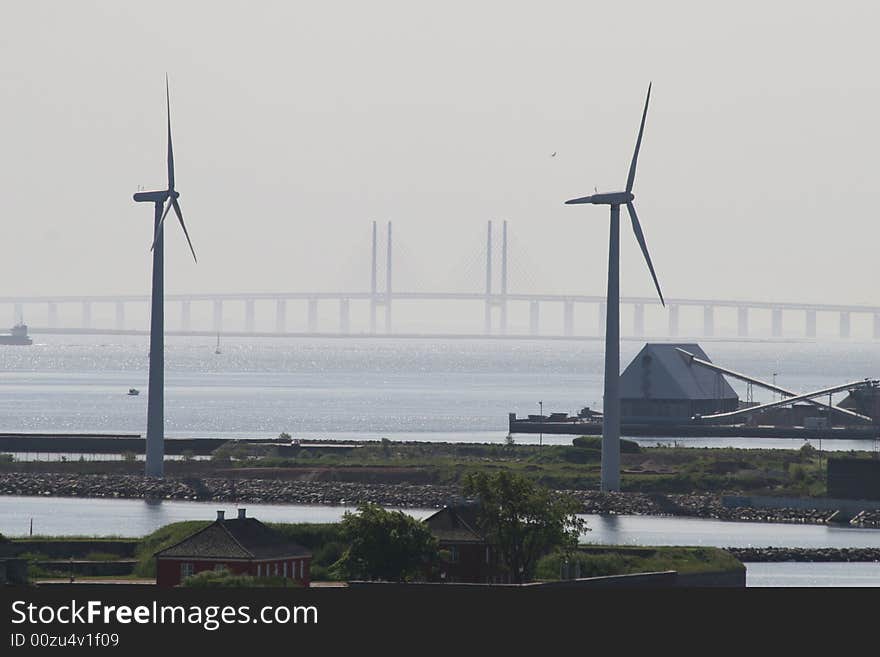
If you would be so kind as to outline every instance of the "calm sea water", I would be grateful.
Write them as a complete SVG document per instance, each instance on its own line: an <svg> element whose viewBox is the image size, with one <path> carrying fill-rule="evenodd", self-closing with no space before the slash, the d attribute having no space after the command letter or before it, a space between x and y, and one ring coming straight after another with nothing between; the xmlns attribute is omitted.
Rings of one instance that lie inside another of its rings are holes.
<svg viewBox="0 0 880 657"><path fill-rule="evenodd" d="M315 339L226 339L218 356L212 339L168 337L166 351L166 433L173 437L269 437L284 431L301 438L502 441L507 434L507 413L536 414L542 400L544 412L575 412L584 406L600 408L602 381L602 342L534 341ZM147 337L37 336L37 344L29 347L0 346L0 431L144 433L147 401ZM715 362L771 381L775 372L777 384L803 391L880 375L880 345L869 343L768 343L706 342L703 347ZM677 442L695 446L799 447L802 441L776 440L684 439ZM839 441L832 445L826 440L823 449L874 449L873 441ZM623 341L620 359L624 367L643 344ZM571 436L543 436L546 443L569 443ZM516 435L517 442L537 442L538 436ZM756 399L769 401L773 395L755 390ZM142 390L135 398L126 394L130 386ZM744 398L744 385L730 382ZM646 445L661 441L643 438Z"/></svg>

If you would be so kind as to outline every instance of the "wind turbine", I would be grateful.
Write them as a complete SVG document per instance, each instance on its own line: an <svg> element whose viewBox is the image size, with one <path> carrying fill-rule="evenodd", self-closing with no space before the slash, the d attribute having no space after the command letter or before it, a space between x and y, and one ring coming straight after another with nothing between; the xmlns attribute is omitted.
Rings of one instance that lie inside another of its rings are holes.
<svg viewBox="0 0 880 657"><path fill-rule="evenodd" d="M133 197L136 202L150 202L154 204L154 237L151 249L153 254L149 367L148 407L145 472L147 476L162 477L164 470L164 324L163 225L168 212L173 207L195 260L196 256L186 228L178 200L179 194L175 189L174 165L170 115L170 97L166 74L167 143L168 186L166 190L135 193Z"/></svg>
<svg viewBox="0 0 880 657"><path fill-rule="evenodd" d="M620 409L619 386L620 367L619 358L619 229L620 205L626 205L632 224L632 228L646 261L658 293L661 303L665 308L665 302L648 251L644 236L633 203L634 196L632 192L636 168L650 96L651 88L649 84L642 118L625 188L623 192L599 193L589 196L568 200L565 204L592 204L609 205L611 220L609 246L608 279L606 310L605 358L601 476L601 491L618 491L620 487Z"/></svg>

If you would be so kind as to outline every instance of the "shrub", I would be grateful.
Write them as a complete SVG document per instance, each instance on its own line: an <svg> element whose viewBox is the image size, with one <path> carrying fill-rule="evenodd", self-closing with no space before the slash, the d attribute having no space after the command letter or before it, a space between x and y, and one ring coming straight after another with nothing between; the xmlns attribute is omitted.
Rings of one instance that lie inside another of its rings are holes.
<svg viewBox="0 0 880 657"><path fill-rule="evenodd" d="M265 587L301 587L299 583L283 577L257 577L239 574L233 574L224 569L217 571L204 571L186 578L182 583L182 587L203 588L222 588L237 587L242 588Z"/></svg>
<svg viewBox="0 0 880 657"><path fill-rule="evenodd" d="M215 463L229 463L231 460L231 448L227 445L223 445L217 448L212 454L210 460Z"/></svg>
<svg viewBox="0 0 880 657"><path fill-rule="evenodd" d="M572 442L575 447L581 448L601 450L601 446L602 440L601 436L582 436L574 438ZM620 449L621 453L641 453L642 449L635 441L624 439L620 439Z"/></svg>
<svg viewBox="0 0 880 657"><path fill-rule="evenodd" d="M809 443L805 443L799 450L800 455L804 458L808 459L814 457L818 451L813 445Z"/></svg>

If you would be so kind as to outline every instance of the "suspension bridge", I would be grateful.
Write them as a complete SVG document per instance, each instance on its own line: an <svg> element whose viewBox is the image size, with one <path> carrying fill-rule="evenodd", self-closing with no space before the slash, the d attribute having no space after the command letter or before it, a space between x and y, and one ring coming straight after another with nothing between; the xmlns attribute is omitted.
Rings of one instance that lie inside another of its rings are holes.
<svg viewBox="0 0 880 657"><path fill-rule="evenodd" d="M484 272L469 272L480 281L465 291L428 291L395 279L395 250L391 221L382 228L373 221L368 284L359 289L314 292L304 291L165 294L168 335L211 335L269 337L382 337L598 339L604 335L605 294L564 294L518 291L511 283L511 241L507 221L488 221L484 246L478 252ZM813 340L830 338L880 340L880 306L699 298L667 298L667 308L662 310L656 297L621 296L621 334L624 339ZM14 324L26 319L33 334L148 334L150 298L148 294L118 294L112 295L0 296L0 318L5 310ZM400 313L423 318L455 316L456 326L423 319L416 330L405 322L395 325L395 317ZM660 319L649 324L645 316L650 312Z"/></svg>

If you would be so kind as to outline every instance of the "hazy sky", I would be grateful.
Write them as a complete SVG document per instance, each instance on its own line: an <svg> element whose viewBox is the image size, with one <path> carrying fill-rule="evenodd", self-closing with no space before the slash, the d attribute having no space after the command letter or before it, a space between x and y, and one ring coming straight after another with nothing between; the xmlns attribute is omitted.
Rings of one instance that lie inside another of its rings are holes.
<svg viewBox="0 0 880 657"><path fill-rule="evenodd" d="M567 198L623 188L649 80L654 86L635 188L637 207L665 295L880 304L877 282L878 223L873 193L878 175L880 97L876 30L880 9L871 2L389 2L35 2L5 2L0 13L0 178L4 200L0 295L148 292L153 209L130 198L138 188L165 188L165 71L169 73L178 188L199 263L193 263L178 225L166 230L166 289L172 292L327 289L368 285L370 220L393 220L399 255L397 289L457 282L467 273L475 290L483 284L479 263L488 219L509 219L514 248L512 268L535 289L600 294L605 290L608 208L562 205ZM622 223L622 294L651 294L653 287L627 223Z"/></svg>

